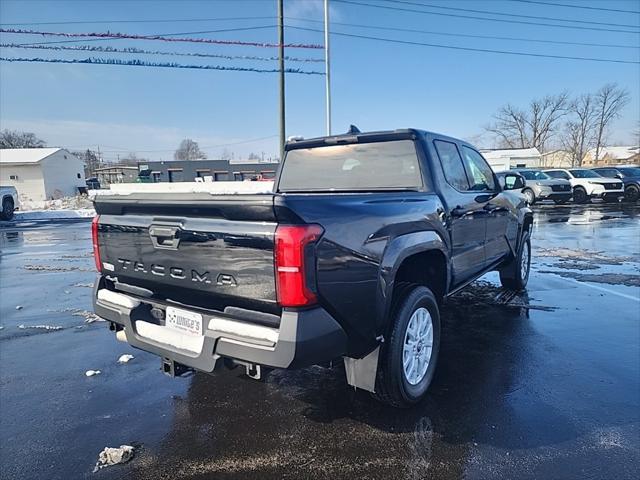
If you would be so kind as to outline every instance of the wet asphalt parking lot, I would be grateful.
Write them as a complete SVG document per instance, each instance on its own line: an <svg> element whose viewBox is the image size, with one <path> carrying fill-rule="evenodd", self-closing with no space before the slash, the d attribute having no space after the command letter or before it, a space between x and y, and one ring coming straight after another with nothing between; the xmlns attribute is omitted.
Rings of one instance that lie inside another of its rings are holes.
<svg viewBox="0 0 640 480"><path fill-rule="evenodd" d="M292 478L423 479L636 479L640 470L640 206L597 205L536 208L532 273L527 292L516 296L499 290L496 275L488 275L448 301L442 311L444 331L437 373L426 401L414 408L402 411L379 405L364 392L355 392L346 385L341 367L271 372L263 382L251 380L237 370L172 379L160 373L160 359L116 341L104 322L95 322L91 312L91 285L95 278L88 221L4 223L0 230L0 479L266 479ZM136 456L131 462L92 473L99 452L104 446L136 445ZM130 363L118 365L117 358L126 352L136 356ZM84 372L92 368L102 374L88 378Z"/></svg>

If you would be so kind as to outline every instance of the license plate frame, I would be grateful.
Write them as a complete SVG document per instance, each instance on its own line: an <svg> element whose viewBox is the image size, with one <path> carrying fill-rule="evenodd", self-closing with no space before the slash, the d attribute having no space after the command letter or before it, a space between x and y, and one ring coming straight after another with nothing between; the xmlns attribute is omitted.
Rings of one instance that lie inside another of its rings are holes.
<svg viewBox="0 0 640 480"><path fill-rule="evenodd" d="M165 326L170 329L180 333L192 336L204 336L203 321L203 316L199 313L171 306L167 306L165 314Z"/></svg>

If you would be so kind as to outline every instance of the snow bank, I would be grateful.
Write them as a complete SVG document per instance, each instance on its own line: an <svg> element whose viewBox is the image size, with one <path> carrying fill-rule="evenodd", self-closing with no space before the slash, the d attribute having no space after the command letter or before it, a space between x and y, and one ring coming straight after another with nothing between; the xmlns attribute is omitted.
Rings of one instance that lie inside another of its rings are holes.
<svg viewBox="0 0 640 480"><path fill-rule="evenodd" d="M37 210L17 211L14 217L16 221L36 220L47 219L85 218L93 217L96 211L92 208L85 208L87 209L63 210Z"/></svg>
<svg viewBox="0 0 640 480"><path fill-rule="evenodd" d="M19 210L15 212L15 220L20 221L48 219L83 218L95 216L95 212L91 198L84 196L78 196L74 197L65 197L57 200L41 201L21 201L19 205Z"/></svg>

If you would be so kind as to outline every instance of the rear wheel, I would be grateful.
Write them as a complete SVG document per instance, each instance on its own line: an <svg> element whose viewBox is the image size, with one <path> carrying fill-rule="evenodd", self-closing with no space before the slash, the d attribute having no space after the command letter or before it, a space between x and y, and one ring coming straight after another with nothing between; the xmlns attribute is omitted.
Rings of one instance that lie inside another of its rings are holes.
<svg viewBox="0 0 640 480"><path fill-rule="evenodd" d="M532 205L535 203L536 199L535 194L532 190L527 188L523 190L523 194L525 198L527 204Z"/></svg>
<svg viewBox="0 0 640 480"><path fill-rule="evenodd" d="M520 291L526 288L528 281L530 271L531 253L530 233L526 233L522 241L517 254L513 260L499 271L501 283L504 288L515 291Z"/></svg>
<svg viewBox="0 0 640 480"><path fill-rule="evenodd" d="M636 202L640 197L640 189L637 187L633 185L629 185L625 190L624 197L624 201L629 202Z"/></svg>
<svg viewBox="0 0 640 480"><path fill-rule="evenodd" d="M587 203L589 199L585 189L581 187L576 187L573 192L573 195L574 203L583 204Z"/></svg>
<svg viewBox="0 0 640 480"><path fill-rule="evenodd" d="M0 218L3 220L11 220L14 215L14 210L15 206L12 198L8 197L2 200L2 211L0 214Z"/></svg>
<svg viewBox="0 0 640 480"><path fill-rule="evenodd" d="M394 309L390 333L383 344L377 374L375 395L379 400L397 407L408 407L420 401L425 395L434 375L440 342L440 318L436 298L430 290L422 285L404 289Z"/></svg>

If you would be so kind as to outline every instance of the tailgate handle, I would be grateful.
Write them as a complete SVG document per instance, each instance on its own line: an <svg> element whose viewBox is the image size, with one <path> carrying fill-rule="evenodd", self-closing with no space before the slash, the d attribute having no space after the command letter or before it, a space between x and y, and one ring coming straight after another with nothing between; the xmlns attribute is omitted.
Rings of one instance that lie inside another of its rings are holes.
<svg viewBox="0 0 640 480"><path fill-rule="evenodd" d="M181 230L179 226L155 226L153 225L149 227L149 233L153 244L155 248L164 249L170 249L177 250L180 240L180 232Z"/></svg>

